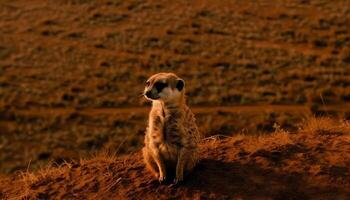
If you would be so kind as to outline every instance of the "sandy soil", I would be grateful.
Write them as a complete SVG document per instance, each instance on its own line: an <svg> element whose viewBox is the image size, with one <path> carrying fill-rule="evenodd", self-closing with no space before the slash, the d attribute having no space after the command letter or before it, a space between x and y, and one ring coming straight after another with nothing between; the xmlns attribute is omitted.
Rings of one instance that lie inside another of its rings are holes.
<svg viewBox="0 0 350 200"><path fill-rule="evenodd" d="M350 6L348 0L329 1L325 0L312 1L304 0L244 1L240 0L226 1L214 1L206 0L191 3L183 0L170 2L146 0L129 1L109 0L94 1L90 0L1 0L0 7L0 173L12 173L18 170L37 169L51 161L59 163L104 149L117 150L120 154L134 151L140 148L147 117L144 106L150 106L139 96L145 81L151 74L161 71L173 71L186 80L189 105L198 108L197 118L200 128L208 136L215 134L234 135L240 133L253 134L268 133L279 127L295 132L298 123L313 115L330 115L350 119L350 30ZM228 110L211 110L207 107L238 106ZM259 105L289 105L281 108L277 106L267 110ZM119 108L135 108L141 109L124 110ZM333 109L324 109L324 105Z"/></svg>
<svg viewBox="0 0 350 200"><path fill-rule="evenodd" d="M201 161L192 173L188 175L182 185L174 186L169 184L161 185L146 170L142 161L141 151L118 158L101 154L91 159L71 163L67 163L55 168L48 168L35 173L26 173L8 180L3 179L3 183L0 187L0 197L7 199L13 198L18 199L296 199L350 199L350 127L348 123L337 122L326 119L314 119L293 134L282 131L278 131L261 137L243 135L225 138L213 137L205 139L201 145Z"/></svg>

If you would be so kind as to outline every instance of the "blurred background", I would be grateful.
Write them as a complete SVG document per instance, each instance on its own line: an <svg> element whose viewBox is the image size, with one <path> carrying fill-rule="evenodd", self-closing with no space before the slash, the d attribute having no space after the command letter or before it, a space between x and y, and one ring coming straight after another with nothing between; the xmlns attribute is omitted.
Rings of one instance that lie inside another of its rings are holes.
<svg viewBox="0 0 350 200"><path fill-rule="evenodd" d="M293 133L302 121L313 116L329 116L350 120L350 0L331 1L325 0L259 0L201 1L103 0L99 1L87 0L1 0L0 5L0 173L7 174L22 170L34 170L50 162L57 164L93 154L94 152L108 150L121 155L142 148L150 103L139 96L148 77L157 72L174 72L186 81L188 103L195 112L199 128L205 135L268 134L277 129L285 129Z"/></svg>

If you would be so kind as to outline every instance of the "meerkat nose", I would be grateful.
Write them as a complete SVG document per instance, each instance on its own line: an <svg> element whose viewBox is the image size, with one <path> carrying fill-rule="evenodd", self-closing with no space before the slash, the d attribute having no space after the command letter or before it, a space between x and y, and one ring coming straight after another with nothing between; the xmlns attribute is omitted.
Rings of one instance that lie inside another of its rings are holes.
<svg viewBox="0 0 350 200"><path fill-rule="evenodd" d="M144 94L149 98L151 98L151 89L150 91L148 91Z"/></svg>

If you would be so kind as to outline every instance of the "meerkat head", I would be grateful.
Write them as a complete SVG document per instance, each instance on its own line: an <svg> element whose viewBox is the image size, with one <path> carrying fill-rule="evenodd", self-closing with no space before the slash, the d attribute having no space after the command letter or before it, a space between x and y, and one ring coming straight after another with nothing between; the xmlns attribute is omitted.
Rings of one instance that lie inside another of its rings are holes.
<svg viewBox="0 0 350 200"><path fill-rule="evenodd" d="M144 92L145 98L152 101L162 101L166 103L175 103L180 101L184 98L185 84L184 80L181 79L176 75L172 73L159 73L152 76L147 80Z"/></svg>

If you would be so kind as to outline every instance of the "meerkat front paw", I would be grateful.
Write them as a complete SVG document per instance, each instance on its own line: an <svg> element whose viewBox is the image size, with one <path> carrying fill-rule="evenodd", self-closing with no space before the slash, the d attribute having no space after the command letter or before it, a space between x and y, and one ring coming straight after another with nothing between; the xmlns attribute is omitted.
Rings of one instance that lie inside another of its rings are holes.
<svg viewBox="0 0 350 200"><path fill-rule="evenodd" d="M161 184L165 182L166 180L166 176L162 175L159 175L158 180L160 184L161 182Z"/></svg>
<svg viewBox="0 0 350 200"><path fill-rule="evenodd" d="M175 177L173 185L174 183L175 185L181 183L183 180L184 179L182 174L180 175L176 175L176 179Z"/></svg>

